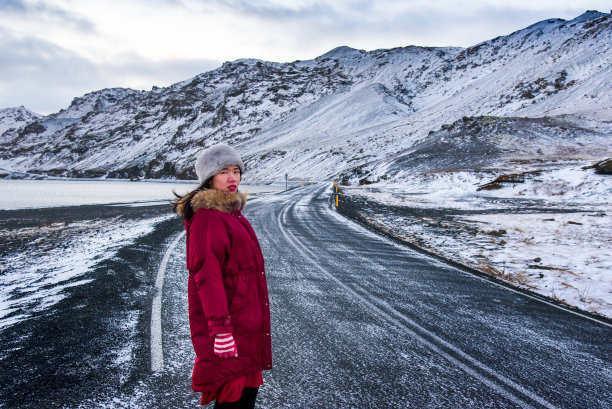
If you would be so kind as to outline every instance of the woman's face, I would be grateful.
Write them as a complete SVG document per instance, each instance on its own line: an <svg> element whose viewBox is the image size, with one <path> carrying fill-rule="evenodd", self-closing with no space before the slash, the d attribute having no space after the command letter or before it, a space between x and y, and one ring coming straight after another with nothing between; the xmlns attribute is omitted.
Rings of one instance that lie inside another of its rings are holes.
<svg viewBox="0 0 612 409"><path fill-rule="evenodd" d="M241 179L240 168L237 166L231 166L224 168L212 177L211 188L218 190L225 191L230 191L232 192L237 190Z"/></svg>

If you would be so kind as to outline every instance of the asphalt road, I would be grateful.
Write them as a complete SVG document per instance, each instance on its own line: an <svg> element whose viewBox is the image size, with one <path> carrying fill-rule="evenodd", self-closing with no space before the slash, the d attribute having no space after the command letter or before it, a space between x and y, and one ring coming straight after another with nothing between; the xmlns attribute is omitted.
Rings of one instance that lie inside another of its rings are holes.
<svg viewBox="0 0 612 409"><path fill-rule="evenodd" d="M401 407L496 408L509 407L605 408L612 406L612 331L610 327L552 306L451 267L377 235L338 215L333 208L329 187L311 187L286 194L271 201L251 203L248 210L265 252L273 311L275 367L262 390L262 407L345 407L364 408Z"/></svg>
<svg viewBox="0 0 612 409"><path fill-rule="evenodd" d="M336 213L329 186L318 185L295 189L284 193L250 198L244 213L257 232L264 254L271 302L274 370L266 372L257 402L260 408L612 408L612 327L564 310L447 265L368 230ZM198 407L198 396L189 389L193 356L188 329L183 236L179 220L171 220L135 244L142 247L136 256L119 256L124 274L140 276L121 286L123 305L142 310L130 340L134 345L123 367L116 360L99 358L85 375L74 369L68 382L54 382L60 391L46 395L43 379L34 378L36 387L25 381L3 393L21 391L22 399L31 399L36 393L43 405L17 405L18 399L0 401L1 407L90 407L169 408ZM119 324L105 325L104 344L92 338L87 346L104 355L126 339ZM117 316L124 306L101 301L113 295L109 287L101 298L93 286L103 285L94 281L88 293L106 307L96 309L104 317ZM59 354L66 360L79 360L84 356L58 348L45 350ZM41 358L27 369L33 374L46 361ZM8 353L1 363L5 369L15 357ZM86 331L79 335L81 342L95 333ZM103 281L106 286L117 285L118 278ZM159 310L152 306L157 295L161 302ZM46 324L43 331L53 331L54 325ZM65 312L56 311L54 317L64 317ZM74 362L72 368L86 368Z"/></svg>

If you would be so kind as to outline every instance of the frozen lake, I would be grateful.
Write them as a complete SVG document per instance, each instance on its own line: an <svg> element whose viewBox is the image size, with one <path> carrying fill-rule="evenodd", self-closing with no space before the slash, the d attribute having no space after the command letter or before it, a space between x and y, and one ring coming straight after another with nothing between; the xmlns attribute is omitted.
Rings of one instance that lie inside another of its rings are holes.
<svg viewBox="0 0 612 409"><path fill-rule="evenodd" d="M198 182L190 181L143 181L133 182L126 180L0 180L0 210L81 205L91 204L128 203L142 203L169 200L173 199L173 188L178 194L183 194L196 187ZM258 193L282 191L285 187L285 183L275 183L268 185L256 185L240 184L241 192Z"/></svg>

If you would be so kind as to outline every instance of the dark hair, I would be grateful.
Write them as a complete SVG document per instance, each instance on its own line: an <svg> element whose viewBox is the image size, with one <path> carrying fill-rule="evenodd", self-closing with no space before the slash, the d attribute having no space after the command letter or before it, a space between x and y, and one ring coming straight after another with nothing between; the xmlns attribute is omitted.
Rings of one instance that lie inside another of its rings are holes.
<svg viewBox="0 0 612 409"><path fill-rule="evenodd" d="M182 215L185 220L189 221L194 213L193 209L191 205L191 200L196 193L203 190L211 188L212 182L214 175L200 184L198 187L184 195L178 195L173 188L173 193L177 198L176 200L171 202L171 204L173 207L173 211ZM242 177L242 170L239 166L240 174ZM179 205L182 205L182 209L178 210Z"/></svg>
<svg viewBox="0 0 612 409"><path fill-rule="evenodd" d="M198 187L184 195L179 195L173 188L172 192L177 198L176 200L171 202L171 204L173 207L173 211L182 215L185 220L189 221L194 213L193 209L191 205L191 200L196 193L203 190L210 188L212 178L209 178L200 184ZM177 209L179 205L182 205L182 211L179 212Z"/></svg>

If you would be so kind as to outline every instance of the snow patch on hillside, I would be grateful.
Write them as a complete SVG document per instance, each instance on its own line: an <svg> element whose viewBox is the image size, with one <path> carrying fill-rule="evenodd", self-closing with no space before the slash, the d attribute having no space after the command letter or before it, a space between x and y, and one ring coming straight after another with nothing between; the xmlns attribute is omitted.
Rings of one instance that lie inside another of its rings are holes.
<svg viewBox="0 0 612 409"><path fill-rule="evenodd" d="M0 109L0 135L2 135L6 130L11 129L19 128L35 121L43 117L41 115L37 114L29 110L22 106L15 108L10 108Z"/></svg>

